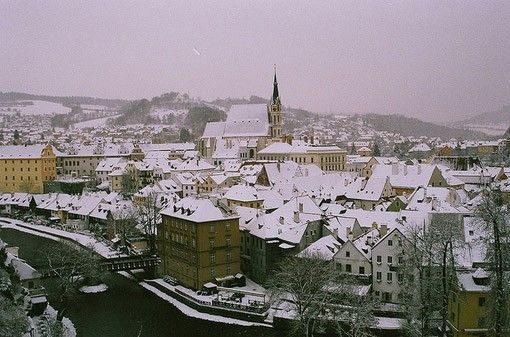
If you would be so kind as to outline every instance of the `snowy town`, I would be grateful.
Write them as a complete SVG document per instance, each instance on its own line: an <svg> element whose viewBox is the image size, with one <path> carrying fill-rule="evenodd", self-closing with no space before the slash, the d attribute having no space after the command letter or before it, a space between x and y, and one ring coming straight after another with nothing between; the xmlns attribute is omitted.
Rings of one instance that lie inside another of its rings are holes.
<svg viewBox="0 0 510 337"><path fill-rule="evenodd" d="M504 2L354 1L317 2L277 1L199 3L168 0L137 2L95 1L0 2L0 261L0 337L204 337L510 337L510 129L509 4Z"/></svg>
<svg viewBox="0 0 510 337"><path fill-rule="evenodd" d="M431 333L444 331L453 336L470 336L487 330L493 273L494 218L501 219L501 235L508 233L506 204L510 195L509 167L493 165L494 157L505 158L510 150L510 139L494 141L470 140L406 139L414 145L397 156L383 156L373 133L360 134L360 139L348 139L342 148L327 141L328 128L311 128L309 133L286 134L282 131L286 116L279 94L278 78L275 70L269 104L233 104L222 122L208 122L197 142L149 143L147 137L163 125L128 129L83 128L78 132L48 131L44 124L22 129L22 125L3 126L4 144L0 148L0 190L1 232L13 230L66 243L73 250L85 250L98 269L94 277L70 279L85 271L77 262L83 259L67 251L73 260L35 269L18 255L17 247L1 243L5 266L19 276L20 296L30 317L32 335L44 337L51 319L43 279L68 277L64 287L79 286L82 292L108 291L101 273L117 272L140 283L142 287L178 307L185 314L207 320L287 329L293 321L307 325L310 318L325 331L338 325L347 332L355 328L380 336L404 335L409 329ZM7 292L14 286L4 271ZM107 137L94 136L100 132L120 135ZM61 268L72 268L75 275L66 274ZM26 131L15 136L13 126Z"/></svg>

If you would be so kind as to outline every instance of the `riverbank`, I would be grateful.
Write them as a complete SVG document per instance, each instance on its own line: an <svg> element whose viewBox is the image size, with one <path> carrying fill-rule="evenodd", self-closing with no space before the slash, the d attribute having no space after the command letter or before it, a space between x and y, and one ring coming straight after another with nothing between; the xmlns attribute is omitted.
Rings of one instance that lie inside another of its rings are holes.
<svg viewBox="0 0 510 337"><path fill-rule="evenodd" d="M78 337L122 337L129 336L152 337L202 337L206 335L210 337L238 337L254 335L258 337L275 337L281 335L273 329L261 326L253 326L221 323L188 316L183 313L173 305L139 285L140 280L136 280L126 272L106 274L103 281L109 286L108 292L90 294L74 293L67 303L65 316L70 318L75 326ZM19 254L29 263L36 265L42 265L45 259L40 252L55 241L50 239L8 228L0 229L0 237L12 245L20 247ZM54 279L44 279L43 284L47 291L49 302L54 306L60 301L58 281Z"/></svg>
<svg viewBox="0 0 510 337"><path fill-rule="evenodd" d="M212 322L249 327L250 326L255 326L268 328L272 327L271 322L264 322L265 317L260 316L253 319L249 313L234 313L233 317L228 317L221 315L209 313L210 308L194 308L183 298L162 289L150 284L151 280L139 282L135 281L145 290L169 303L185 315L189 317ZM117 256L117 252L95 239L79 233L71 233L58 229L37 225L28 224L18 220L14 220L7 218L0 218L0 228L12 229L43 238L58 241L63 239L72 240L83 246L87 243L89 247L93 247L96 251L101 252L101 255L110 257ZM119 272L118 274L133 280L134 278L128 272ZM239 319L244 315L248 315L249 319ZM164 283L161 279L160 282Z"/></svg>

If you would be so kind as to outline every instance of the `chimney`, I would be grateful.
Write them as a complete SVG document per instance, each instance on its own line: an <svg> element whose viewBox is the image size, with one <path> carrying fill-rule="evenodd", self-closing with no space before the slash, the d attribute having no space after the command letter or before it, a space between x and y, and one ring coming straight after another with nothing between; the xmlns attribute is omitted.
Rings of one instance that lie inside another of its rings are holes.
<svg viewBox="0 0 510 337"><path fill-rule="evenodd" d="M298 211L294 211L294 222L298 223L300 222L299 213Z"/></svg>
<svg viewBox="0 0 510 337"><path fill-rule="evenodd" d="M303 209L304 207L302 202L301 201L298 205L299 212L303 212Z"/></svg>
<svg viewBox="0 0 510 337"><path fill-rule="evenodd" d="M333 233L332 234L334 238L338 240L338 228L334 228L336 229L333 229Z"/></svg>
<svg viewBox="0 0 510 337"><path fill-rule="evenodd" d="M386 224L381 224L380 228L379 229L380 237L382 237L387 234L388 230L388 229Z"/></svg>
<svg viewBox="0 0 510 337"><path fill-rule="evenodd" d="M407 175L408 171L407 173L408 169L408 165L406 164L404 164L404 176Z"/></svg>
<svg viewBox="0 0 510 337"><path fill-rule="evenodd" d="M281 216L279 218L279 222L282 226L284 223L284 218L285 217Z"/></svg>
<svg viewBox="0 0 510 337"><path fill-rule="evenodd" d="M361 190L364 190L366 186L367 182L368 179L366 178L362 178L361 185Z"/></svg>
<svg viewBox="0 0 510 337"><path fill-rule="evenodd" d="M422 168L421 164L418 164L417 167L417 173L419 176L422 172Z"/></svg>
<svg viewBox="0 0 510 337"><path fill-rule="evenodd" d="M393 163L391 164L392 168L392 175L398 175L399 171L398 163Z"/></svg>
<svg viewBox="0 0 510 337"><path fill-rule="evenodd" d="M372 223L372 228L377 229L378 229L379 226L378 225L375 221Z"/></svg>
<svg viewBox="0 0 510 337"><path fill-rule="evenodd" d="M351 229L350 227L346 227L346 235L350 240L352 237Z"/></svg>

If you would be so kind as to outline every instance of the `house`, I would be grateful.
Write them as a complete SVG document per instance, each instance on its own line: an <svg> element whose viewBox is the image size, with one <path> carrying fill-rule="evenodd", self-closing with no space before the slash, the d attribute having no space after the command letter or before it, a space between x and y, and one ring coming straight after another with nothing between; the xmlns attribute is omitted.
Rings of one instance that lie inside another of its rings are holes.
<svg viewBox="0 0 510 337"><path fill-rule="evenodd" d="M282 142L274 143L259 151L257 157L260 160L269 160L284 161L288 160L293 161L299 164L316 164L321 170L328 171L341 171L345 169L345 166L347 151L343 150L336 146L327 146L311 145L302 141L295 140L291 142L291 144Z"/></svg>
<svg viewBox="0 0 510 337"><path fill-rule="evenodd" d="M245 207L258 208L262 208L263 200L256 189L252 186L244 185L234 185L224 194L224 198L225 198L227 202L227 206L232 207L241 206Z"/></svg>
<svg viewBox="0 0 510 337"><path fill-rule="evenodd" d="M474 270L461 270L457 271L455 279L454 290L450 294L448 304L448 325L452 333L452 337L466 337L473 336L490 335L490 329L491 323L489 319L489 307L488 302L491 290L489 273L481 268Z"/></svg>
<svg viewBox="0 0 510 337"><path fill-rule="evenodd" d="M241 265L243 272L258 282L264 282L283 257L297 254L322 237L322 211L309 196L300 196L292 199L271 213L256 212L241 225Z"/></svg>
<svg viewBox="0 0 510 337"><path fill-rule="evenodd" d="M395 227L377 241L372 247L372 280L374 296L384 302L388 302L399 303L402 298L401 289L404 279L404 275L398 271L398 266L403 263L403 256L408 240L400 230Z"/></svg>
<svg viewBox="0 0 510 337"><path fill-rule="evenodd" d="M215 282L219 278L235 275L240 272L240 247L239 216L222 204L214 204L212 200L193 197L187 197L161 210L162 222L157 229L157 242L158 252L162 259L161 268L161 273L176 278L180 284L193 289L201 289L207 282Z"/></svg>
<svg viewBox="0 0 510 337"><path fill-rule="evenodd" d="M3 175L0 175L0 192L15 192L38 193L44 193L44 183L55 180L57 172L56 169L56 158L53 147L49 145L36 144L38 145L20 145L0 146L0 171Z"/></svg>

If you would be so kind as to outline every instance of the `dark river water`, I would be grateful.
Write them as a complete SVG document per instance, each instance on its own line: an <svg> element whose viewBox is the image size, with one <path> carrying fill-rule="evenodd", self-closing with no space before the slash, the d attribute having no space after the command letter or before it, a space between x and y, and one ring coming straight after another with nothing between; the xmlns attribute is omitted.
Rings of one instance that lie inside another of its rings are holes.
<svg viewBox="0 0 510 337"><path fill-rule="evenodd" d="M139 286L136 282L114 273L109 273L104 281L109 287L107 292L96 294L75 294L67 308L65 315L72 320L79 336L90 337L132 337L142 336L146 337L169 336L189 337L196 336L245 336L272 337L280 335L272 329L259 327L245 327L204 321L186 316L173 306ZM19 247L19 255L30 264L41 266L44 262L42 251L54 241L9 229L0 229L0 238L11 245ZM55 308L58 301L58 293L56 287L56 280L48 279L43 282L49 294L49 301Z"/></svg>

